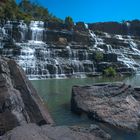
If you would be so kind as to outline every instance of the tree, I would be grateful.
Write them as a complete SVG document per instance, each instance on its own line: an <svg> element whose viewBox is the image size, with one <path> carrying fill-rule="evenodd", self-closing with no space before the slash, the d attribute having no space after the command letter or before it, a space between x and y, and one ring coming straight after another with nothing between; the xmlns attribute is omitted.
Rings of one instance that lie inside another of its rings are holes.
<svg viewBox="0 0 140 140"><path fill-rule="evenodd" d="M8 20L24 20L28 22L31 20L37 20L46 21L50 21L63 22L62 20L56 17L50 13L49 13L48 9L43 7L40 5L36 3L33 3L29 0L22 0L19 4L19 5L16 4L16 0L1 0L0 3L0 19L4 19L6 18Z"/></svg>
<svg viewBox="0 0 140 140"><path fill-rule="evenodd" d="M8 0L4 3L3 10L3 17L11 20L12 19L16 20L14 19L16 19L16 15L18 11L18 8L16 3L15 0Z"/></svg>
<svg viewBox="0 0 140 140"><path fill-rule="evenodd" d="M67 25L68 29L72 29L74 25L73 19L69 16L68 15L65 19L65 24Z"/></svg>

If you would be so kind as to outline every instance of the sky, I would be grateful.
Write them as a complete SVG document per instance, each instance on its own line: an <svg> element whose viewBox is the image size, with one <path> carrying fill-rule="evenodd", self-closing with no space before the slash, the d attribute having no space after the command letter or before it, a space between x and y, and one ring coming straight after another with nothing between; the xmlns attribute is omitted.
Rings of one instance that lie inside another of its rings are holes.
<svg viewBox="0 0 140 140"><path fill-rule="evenodd" d="M136 19L140 19L140 0L30 0L36 2L37 2L41 5L48 8L48 10L56 16L62 19L65 19L66 16L71 16L75 22L82 21L83 21L86 23L98 22L115 21L130 20ZM21 0L16 0L19 1Z"/></svg>

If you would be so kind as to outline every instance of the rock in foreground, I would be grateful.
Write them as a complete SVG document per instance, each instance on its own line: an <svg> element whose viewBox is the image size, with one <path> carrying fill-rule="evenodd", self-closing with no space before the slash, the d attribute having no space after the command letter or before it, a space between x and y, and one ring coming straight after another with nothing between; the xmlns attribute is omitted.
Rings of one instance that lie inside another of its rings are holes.
<svg viewBox="0 0 140 140"><path fill-rule="evenodd" d="M27 123L36 123L40 125L43 124L51 123L53 122L47 110L43 104L43 103L37 94L36 90L33 87L30 82L26 77L22 69L12 60L0 57L0 135L2 135L6 132L20 125L23 125Z"/></svg>
<svg viewBox="0 0 140 140"><path fill-rule="evenodd" d="M59 126L54 127L56 126L45 125L40 127L34 124L30 124L22 126L16 128L11 131L10 131L2 137L0 139L5 140L40 140L109 140L110 138L110 136L101 130L97 127L96 126L92 128L86 129L77 127L73 127Z"/></svg>
<svg viewBox="0 0 140 140"><path fill-rule="evenodd" d="M88 116L92 119L99 120L97 121L105 122L114 126L123 128L131 130L137 130L140 122L140 88L134 88L129 85L127 85L123 83L104 83L102 84L98 84L91 86L74 86L72 90L71 109L76 113L87 113Z"/></svg>

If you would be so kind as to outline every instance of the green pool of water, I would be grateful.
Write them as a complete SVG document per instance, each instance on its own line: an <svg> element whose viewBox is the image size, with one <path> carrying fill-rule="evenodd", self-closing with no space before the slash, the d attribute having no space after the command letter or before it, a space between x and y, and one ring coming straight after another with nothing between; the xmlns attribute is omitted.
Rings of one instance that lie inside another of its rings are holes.
<svg viewBox="0 0 140 140"><path fill-rule="evenodd" d="M113 140L140 140L140 134L139 132L135 133L131 133L122 131L111 127L104 124L92 121L87 118L86 115L80 116L78 116L72 113L70 109L70 102L72 86L75 85L91 85L95 83L106 82L111 82L122 81L129 84L136 86L140 86L140 75L138 75L134 76L125 78L124 77L110 78L101 77L91 78L83 78L59 79L54 79L40 80L36 80L32 81L32 83L37 90L39 94L44 100L46 102L50 112L53 118L57 125L87 125L96 123L112 135Z"/></svg>

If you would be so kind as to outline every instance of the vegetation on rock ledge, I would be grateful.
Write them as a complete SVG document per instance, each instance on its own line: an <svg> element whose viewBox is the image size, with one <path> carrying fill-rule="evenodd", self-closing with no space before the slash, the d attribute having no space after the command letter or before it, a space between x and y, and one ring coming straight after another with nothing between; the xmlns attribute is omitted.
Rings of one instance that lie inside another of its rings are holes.
<svg viewBox="0 0 140 140"><path fill-rule="evenodd" d="M117 73L116 74L116 70L112 67L108 67L110 68L106 68L104 71L104 75L106 76L115 77Z"/></svg>
<svg viewBox="0 0 140 140"><path fill-rule="evenodd" d="M99 51L98 50L95 54L95 60L98 62L103 60L103 53Z"/></svg>

